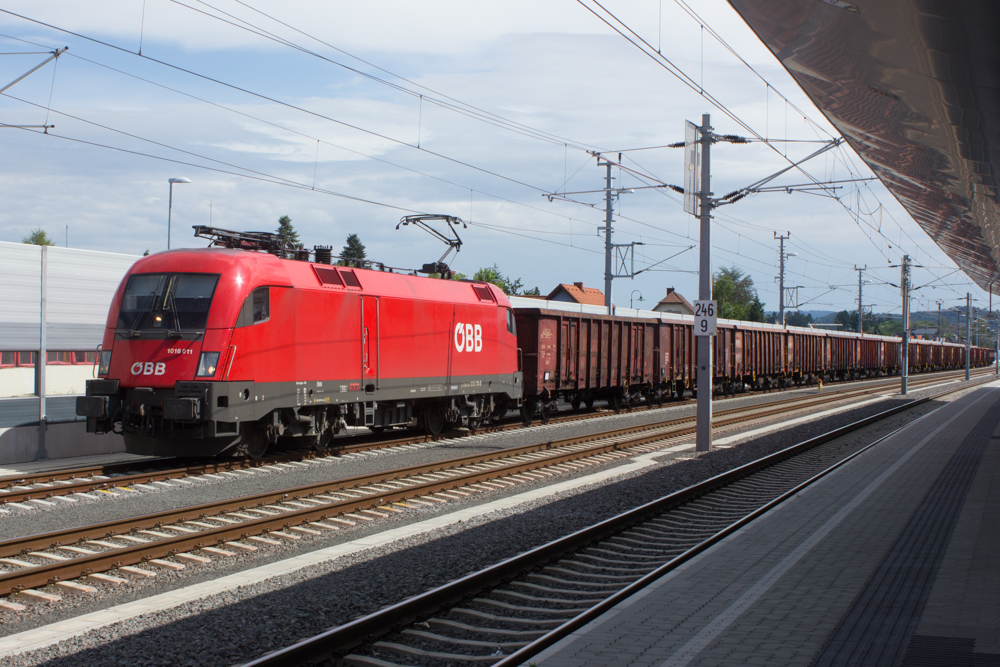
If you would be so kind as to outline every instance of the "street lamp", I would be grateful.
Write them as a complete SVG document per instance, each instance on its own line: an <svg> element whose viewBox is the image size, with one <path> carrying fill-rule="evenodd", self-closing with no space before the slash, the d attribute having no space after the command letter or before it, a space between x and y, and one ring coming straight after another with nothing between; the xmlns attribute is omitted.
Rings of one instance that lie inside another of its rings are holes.
<svg viewBox="0 0 1000 667"><path fill-rule="evenodd" d="M637 300L638 302L642 302L644 300L639 290L633 290L631 294L630 295L630 310L633 306L633 295L639 292L639 296Z"/></svg>
<svg viewBox="0 0 1000 667"><path fill-rule="evenodd" d="M168 179L169 185L168 222L168 240L167 249L169 250L171 246L171 229L172 207L172 188L174 184L178 184L191 183L190 179L182 177L177 178L172 178Z"/></svg>

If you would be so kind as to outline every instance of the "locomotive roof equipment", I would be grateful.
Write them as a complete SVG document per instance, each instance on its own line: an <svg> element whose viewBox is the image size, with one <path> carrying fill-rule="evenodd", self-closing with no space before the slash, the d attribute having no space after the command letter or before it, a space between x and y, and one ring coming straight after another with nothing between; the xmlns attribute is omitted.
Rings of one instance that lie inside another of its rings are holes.
<svg viewBox="0 0 1000 667"><path fill-rule="evenodd" d="M464 229L468 225L459 217L437 214L426 214L424 215L412 215L402 217L396 228L398 230L401 226L414 225L423 229L444 242L448 247L445 253L434 263L424 264L418 272L428 274L440 274L442 278L450 279L452 275L450 268L444 261L453 250L457 255L463 243L454 224L460 223ZM454 240L426 223L438 220L444 221L453 235Z"/></svg>

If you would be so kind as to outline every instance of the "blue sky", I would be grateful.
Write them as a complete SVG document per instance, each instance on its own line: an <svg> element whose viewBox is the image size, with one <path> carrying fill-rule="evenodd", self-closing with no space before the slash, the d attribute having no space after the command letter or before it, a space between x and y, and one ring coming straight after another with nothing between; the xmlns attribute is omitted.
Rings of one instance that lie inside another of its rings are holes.
<svg viewBox="0 0 1000 667"><path fill-rule="evenodd" d="M56 125L50 134L3 128L1 241L17 241L37 226L76 247L132 253L165 249L168 178L184 176L193 182L174 188L173 246L202 245L188 233L194 223L249 230L273 229L279 216L289 214L304 243L342 245L347 234L358 232L373 258L404 268L436 260L445 247L415 229L394 230L400 216L412 211L457 215L471 223L453 268L466 273L497 263L502 271L546 292L562 281L604 285L601 195L579 195L580 204L546 200L544 192L593 190L603 186L603 172L584 148L608 151L655 146L683 140L683 122L711 112L718 132L747 135L746 131L599 20L579 2L342 2L231 0L124 0L93 2L7 0L0 8L35 21L0 13L4 53L71 47L67 54L9 89L0 100L0 123ZM853 186L841 191L842 201L804 194L761 194L720 210L713 233L715 267L736 265L750 274L769 310L777 308L777 232L792 234L787 284L798 285L804 309L851 309L856 298L856 264L873 267L865 300L879 311L899 311L897 263L905 251L926 267L914 275L918 286L946 275L954 267L877 181L855 193ZM834 132L763 45L723 0L689 2L691 9L755 70L751 71L675 1L615 0L604 5L759 134L775 139L818 140ZM643 241L637 269L676 256L633 280L616 280L615 302L626 306L634 289L652 306L671 285L690 298L696 295L697 227L672 194L640 189L621 196L614 241ZM817 148L816 143L719 145L713 153L713 191L725 193L768 175ZM626 153L628 166L672 183L681 182L682 150L654 149ZM956 303L970 288L985 308L986 296L956 273L919 292L918 309ZM808 171L820 179L872 175L848 148L809 162ZM518 133L444 108L446 97L532 129ZM0 56L2 86L43 60L40 55ZM222 22L223 12L294 44L282 44ZM633 174L615 171L623 188L643 185ZM801 183L804 177L788 175L777 184Z"/></svg>

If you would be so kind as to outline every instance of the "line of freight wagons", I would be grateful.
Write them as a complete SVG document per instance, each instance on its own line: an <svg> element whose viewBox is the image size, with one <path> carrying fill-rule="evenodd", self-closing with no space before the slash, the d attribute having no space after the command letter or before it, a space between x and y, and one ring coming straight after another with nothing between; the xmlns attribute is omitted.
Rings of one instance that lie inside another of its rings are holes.
<svg viewBox="0 0 1000 667"><path fill-rule="evenodd" d="M523 363L525 412L530 414L540 407L544 417L555 399L562 398L577 408L600 400L619 408L641 399L655 403L695 390L697 338L693 336L693 317L673 314L631 311L635 316L609 316L597 313L604 308L512 297ZM899 374L902 366L902 342L900 338L735 321L719 319L713 354L714 392L725 394ZM910 339L908 366L911 373L963 368L965 363L965 346L953 343ZM976 368L994 363L994 350L973 346L969 365Z"/></svg>

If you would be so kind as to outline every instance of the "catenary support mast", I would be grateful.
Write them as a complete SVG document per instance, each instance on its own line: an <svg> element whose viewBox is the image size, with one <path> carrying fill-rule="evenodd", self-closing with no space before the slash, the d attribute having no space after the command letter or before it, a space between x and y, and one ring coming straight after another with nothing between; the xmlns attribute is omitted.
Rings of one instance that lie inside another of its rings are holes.
<svg viewBox="0 0 1000 667"><path fill-rule="evenodd" d="M609 315L613 315L612 296L613 275L612 266L612 257L613 249L612 236L613 200L614 194L612 188L612 162L605 160L604 165L606 169L606 208L605 231L605 279L604 284L605 304Z"/></svg>
<svg viewBox="0 0 1000 667"><path fill-rule="evenodd" d="M699 195L700 246L699 255L699 300L708 301L712 299L711 233L711 214L712 206L710 180L710 148L714 139L709 114L703 114L699 136L701 151L701 189ZM710 452L712 439L712 398L713 388L712 365L712 336L702 336L697 339L697 417L696 452Z"/></svg>
<svg viewBox="0 0 1000 667"><path fill-rule="evenodd" d="M901 271L902 319L903 330L902 335L902 355L901 394L906 395L908 391L907 389L908 373L908 354L910 330L910 324L909 320L910 310L910 259L908 255L904 255L902 260Z"/></svg>
<svg viewBox="0 0 1000 667"><path fill-rule="evenodd" d="M785 265L786 257L784 249L784 241L790 237L790 232L786 235L779 235L776 231L773 237L779 241L779 256L780 260L779 279L779 316L778 320L780 325L784 326L785 322L784 312L785 308L785 291L784 287Z"/></svg>
<svg viewBox="0 0 1000 667"><path fill-rule="evenodd" d="M858 283L858 311L857 330L859 334L863 334L863 271L867 269L867 264L863 267L855 267L859 274Z"/></svg>
<svg viewBox="0 0 1000 667"><path fill-rule="evenodd" d="M972 314L971 307L971 293L967 293L966 324L966 335L965 358L965 379L967 382L970 378L970 359L971 337L971 318Z"/></svg>

